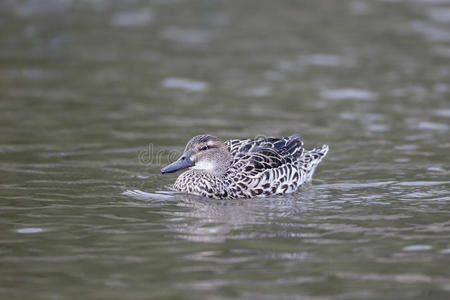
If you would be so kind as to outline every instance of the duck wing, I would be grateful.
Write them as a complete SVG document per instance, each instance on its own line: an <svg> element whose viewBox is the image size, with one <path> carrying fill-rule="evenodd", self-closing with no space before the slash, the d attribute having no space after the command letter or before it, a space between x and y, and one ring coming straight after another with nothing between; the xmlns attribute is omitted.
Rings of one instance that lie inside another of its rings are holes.
<svg viewBox="0 0 450 300"><path fill-rule="evenodd" d="M251 140L231 140L226 143L233 157L233 162L227 173L227 176L239 192L253 196L263 194L267 195L286 192L297 188L299 176L298 162L304 151L302 147L303 143L301 139L300 135L293 135L289 137L273 138L262 138Z"/></svg>
<svg viewBox="0 0 450 300"><path fill-rule="evenodd" d="M291 156L295 158L299 157L303 152L303 142L299 134L295 134L289 137L262 137L254 139L241 139L229 140L225 142L233 158L239 156L243 153L252 153L265 152L268 150L277 154L281 157L287 156ZM270 156L272 154L265 153Z"/></svg>

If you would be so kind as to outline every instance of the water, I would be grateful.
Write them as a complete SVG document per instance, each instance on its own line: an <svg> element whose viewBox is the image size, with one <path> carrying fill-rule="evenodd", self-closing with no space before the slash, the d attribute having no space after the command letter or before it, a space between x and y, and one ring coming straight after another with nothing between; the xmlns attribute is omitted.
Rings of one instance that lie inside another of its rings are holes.
<svg viewBox="0 0 450 300"><path fill-rule="evenodd" d="M247 299L448 299L450 294L449 147L450 42L449 1L242 1L11 1L0 3L0 298L5 299L225 299L237 297ZM307 148L329 143L331 151L319 167L312 185L297 193L281 197L226 201L214 201L169 192L176 175L159 175L160 168L182 151L188 138L201 133L210 133L225 139L302 133Z"/></svg>

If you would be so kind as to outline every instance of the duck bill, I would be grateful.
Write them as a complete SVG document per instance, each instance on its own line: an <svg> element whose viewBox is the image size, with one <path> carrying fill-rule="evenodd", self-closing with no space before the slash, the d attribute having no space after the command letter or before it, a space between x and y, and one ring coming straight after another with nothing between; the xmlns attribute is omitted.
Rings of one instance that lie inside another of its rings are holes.
<svg viewBox="0 0 450 300"><path fill-rule="evenodd" d="M194 162L191 161L189 157L189 153L185 152L178 160L172 163L161 169L161 172L162 174L167 173L172 173L189 167L194 166Z"/></svg>

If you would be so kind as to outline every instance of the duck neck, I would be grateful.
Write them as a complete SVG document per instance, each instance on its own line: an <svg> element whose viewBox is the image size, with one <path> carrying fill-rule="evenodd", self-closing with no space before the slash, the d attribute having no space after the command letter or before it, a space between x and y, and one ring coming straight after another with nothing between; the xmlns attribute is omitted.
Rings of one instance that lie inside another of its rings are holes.
<svg viewBox="0 0 450 300"><path fill-rule="evenodd" d="M214 172L216 176L223 176L228 170L231 165L232 161L232 157L230 153L228 151L226 151L221 152L219 157L217 158L216 163L216 167L214 168Z"/></svg>
<svg viewBox="0 0 450 300"><path fill-rule="evenodd" d="M205 173L219 177L224 176L231 164L232 160L231 154L227 151L228 152L220 152L216 153L212 159L199 162L192 168Z"/></svg>

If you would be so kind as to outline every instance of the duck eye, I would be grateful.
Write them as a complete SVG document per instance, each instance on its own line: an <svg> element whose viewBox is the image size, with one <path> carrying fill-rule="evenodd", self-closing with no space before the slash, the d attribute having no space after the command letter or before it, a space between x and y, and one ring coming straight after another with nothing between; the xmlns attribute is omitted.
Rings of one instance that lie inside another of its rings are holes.
<svg viewBox="0 0 450 300"><path fill-rule="evenodd" d="M205 145L201 147L200 150L201 151L203 151L209 149L209 146L207 145Z"/></svg>

